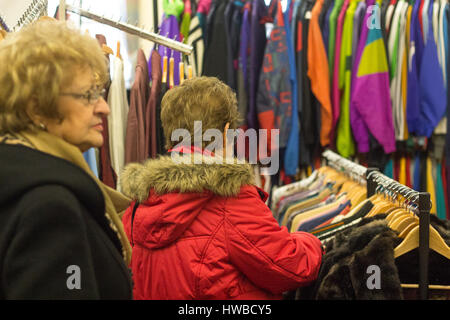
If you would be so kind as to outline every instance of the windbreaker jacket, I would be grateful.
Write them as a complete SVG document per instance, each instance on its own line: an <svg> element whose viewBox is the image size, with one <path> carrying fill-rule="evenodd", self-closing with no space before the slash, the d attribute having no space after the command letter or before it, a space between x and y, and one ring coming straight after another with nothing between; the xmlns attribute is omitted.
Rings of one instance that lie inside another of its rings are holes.
<svg viewBox="0 0 450 320"><path fill-rule="evenodd" d="M173 154L139 164L129 164L123 172L123 192L136 199L139 204L133 215L134 204L124 213L123 220L125 229L133 248L131 267L133 275L135 299L222 299L280 299L283 292L311 283L318 275L323 250L320 241L310 234L299 232L290 234L285 227L280 227L265 204L267 194L253 186L253 169L249 164L227 163L214 164L214 157L201 157L200 153L182 156ZM186 164L193 159L199 164Z"/></svg>
<svg viewBox="0 0 450 320"><path fill-rule="evenodd" d="M366 153L370 151L370 133L383 148L384 152L388 154L394 152L396 148L395 141L395 134L392 116L389 82L389 69L381 29L376 28L372 25L375 21L370 17L376 9L379 13L378 3L373 5L374 1L367 2L368 8L373 8L367 10L362 25L360 38L355 59L355 66L353 74L350 113L351 126L357 146L359 152Z"/></svg>

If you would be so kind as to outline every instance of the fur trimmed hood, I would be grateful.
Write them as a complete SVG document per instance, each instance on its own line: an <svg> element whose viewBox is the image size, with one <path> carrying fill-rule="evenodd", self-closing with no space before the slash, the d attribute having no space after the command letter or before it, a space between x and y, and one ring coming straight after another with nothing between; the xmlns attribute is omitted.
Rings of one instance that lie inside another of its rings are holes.
<svg viewBox="0 0 450 320"><path fill-rule="evenodd" d="M251 165L240 161L236 159L226 159L218 157L206 156L198 153L181 155L173 154L170 156L161 156L157 159L148 160L142 164L138 163L134 163L127 165L121 175L120 184L122 188L122 192L130 198L143 202L148 198L150 190L154 190L155 193L160 195L171 192L190 193L200 193L205 191L209 191L219 196L228 197L238 195L242 186L255 184L255 179L253 169Z"/></svg>

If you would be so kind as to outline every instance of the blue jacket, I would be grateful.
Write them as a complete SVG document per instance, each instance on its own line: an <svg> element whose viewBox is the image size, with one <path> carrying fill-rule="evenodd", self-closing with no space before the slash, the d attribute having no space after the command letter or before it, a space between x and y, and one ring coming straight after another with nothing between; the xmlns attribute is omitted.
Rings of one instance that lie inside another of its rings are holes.
<svg viewBox="0 0 450 320"><path fill-rule="evenodd" d="M446 90L444 86L443 74L438 60L437 49L433 33L432 20L433 1L430 1L429 12L428 10L429 20L429 25L426 45L424 49L422 63L420 67L419 81L420 85L420 117L419 115L420 126L416 128L416 133L420 136L432 137L431 136L435 128L444 115L446 110Z"/></svg>
<svg viewBox="0 0 450 320"><path fill-rule="evenodd" d="M286 31L286 40L287 44L290 69L290 80L292 91L292 101L291 124L291 128L288 139L284 157L284 166L286 175L295 175L296 173L299 161L299 147L300 131L298 113L298 96L297 87L296 62L294 48L292 41L292 31L289 24L289 9L291 4L291 0L288 0L288 5L284 15L284 24Z"/></svg>
<svg viewBox="0 0 450 320"><path fill-rule="evenodd" d="M420 63L422 59L423 45L423 41L420 24L418 17L418 13L420 5L420 1L416 1L414 5L411 17L410 30L409 57L410 64L408 69L407 90L407 110L406 114L408 129L410 133L416 133L419 126L419 120L420 110L418 74Z"/></svg>

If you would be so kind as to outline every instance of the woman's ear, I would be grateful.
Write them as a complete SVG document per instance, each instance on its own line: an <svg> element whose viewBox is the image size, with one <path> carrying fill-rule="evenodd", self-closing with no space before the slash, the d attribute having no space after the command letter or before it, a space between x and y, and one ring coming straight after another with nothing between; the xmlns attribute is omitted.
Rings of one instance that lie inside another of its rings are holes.
<svg viewBox="0 0 450 320"><path fill-rule="evenodd" d="M33 97L28 103L26 108L26 112L28 116L31 120L35 126L45 130L47 124L42 116L38 114L37 109L36 111L37 106L37 102Z"/></svg>

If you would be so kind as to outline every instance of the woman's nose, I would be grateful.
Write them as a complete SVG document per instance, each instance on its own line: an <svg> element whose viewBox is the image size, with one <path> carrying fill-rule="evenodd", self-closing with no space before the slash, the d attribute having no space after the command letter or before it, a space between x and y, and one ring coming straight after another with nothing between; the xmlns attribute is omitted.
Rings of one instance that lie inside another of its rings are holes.
<svg viewBox="0 0 450 320"><path fill-rule="evenodd" d="M110 111L109 105L107 103L103 97L100 97L98 101L96 103L95 108L95 112L104 115L109 115Z"/></svg>

